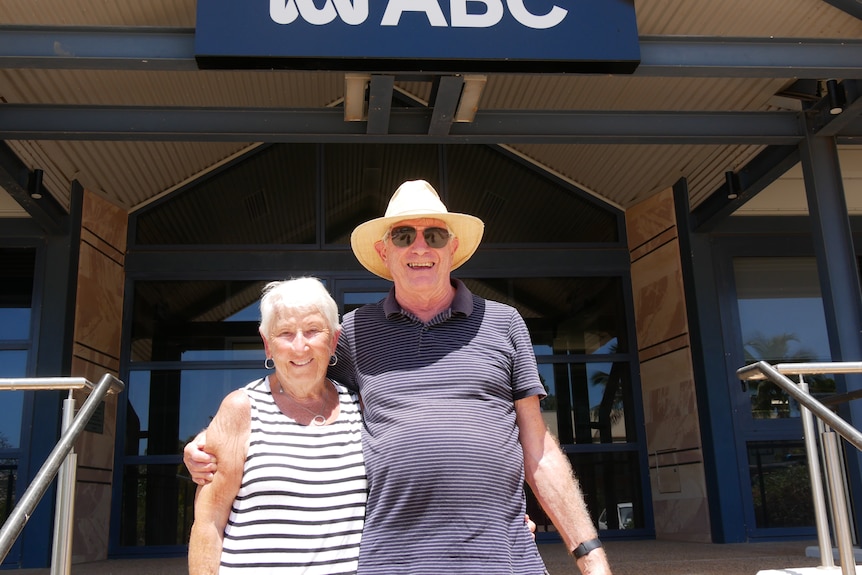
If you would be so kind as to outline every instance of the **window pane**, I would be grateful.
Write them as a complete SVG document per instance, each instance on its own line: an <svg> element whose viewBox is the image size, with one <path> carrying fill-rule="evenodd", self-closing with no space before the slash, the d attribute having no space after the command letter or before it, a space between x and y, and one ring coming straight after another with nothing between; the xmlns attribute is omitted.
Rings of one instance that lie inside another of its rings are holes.
<svg viewBox="0 0 862 575"><path fill-rule="evenodd" d="M23 407L24 391L0 390L0 453L5 449L16 449L20 447L20 441ZM26 377L26 365L28 353L24 350L0 350L0 378L15 378Z"/></svg>
<svg viewBox="0 0 862 575"><path fill-rule="evenodd" d="M161 281L157 282L137 282L134 291L134 316L132 334L132 361L169 361L258 360L262 363L265 357L262 342L258 332L259 320L259 300L266 281Z"/></svg>
<svg viewBox="0 0 862 575"><path fill-rule="evenodd" d="M588 355L598 360L602 356L619 356L628 353L626 322L620 278L569 278L465 279L466 284L476 295L513 305L525 319L539 363L539 374L548 395L542 402L543 415L550 430L557 435L560 443L615 443L636 441L629 362L609 357L607 361L583 362L582 358L565 361L567 357Z"/></svg>
<svg viewBox="0 0 862 575"><path fill-rule="evenodd" d="M830 362L831 358L815 258L771 258L734 258L733 264L743 348L746 364L762 360L772 364L799 362ZM747 383L753 418L767 419L799 417L799 410L783 391L769 381L751 381ZM835 391L834 380L829 376L809 377L810 386L813 392L826 393Z"/></svg>
<svg viewBox="0 0 862 575"><path fill-rule="evenodd" d="M132 371L129 378L126 430L126 455L150 455L179 454L187 442L209 425L225 396L249 382L270 373L262 367L258 370L186 370Z"/></svg>
<svg viewBox="0 0 862 575"><path fill-rule="evenodd" d="M191 480L184 465L180 463L159 465L133 465L124 467L120 536L121 546L169 545L183 545L188 543L193 516L194 496L197 487Z"/></svg>
<svg viewBox="0 0 862 575"><path fill-rule="evenodd" d="M18 460L14 458L0 458L0 524L3 524L14 508L15 504L15 486L17 478L17 466Z"/></svg>
<svg viewBox="0 0 862 575"><path fill-rule="evenodd" d="M756 524L758 528L770 528L812 526L815 522L809 472L804 444L800 442L750 442L748 446L748 457Z"/></svg>
<svg viewBox="0 0 862 575"><path fill-rule="evenodd" d="M643 497L641 490L641 471L636 452L617 452L610 453L570 454L569 457L579 482L594 523L602 530L645 528ZM550 519L546 516L528 486L524 486L527 493L527 511L531 518L537 525L537 534L540 538L542 533L556 531ZM617 511L609 514L608 509Z"/></svg>
<svg viewBox="0 0 862 575"><path fill-rule="evenodd" d="M0 340L25 340L29 339L30 329L31 308L0 308Z"/></svg>
<svg viewBox="0 0 862 575"><path fill-rule="evenodd" d="M549 394L542 402L544 417L552 432L556 431L560 443L620 443L636 441L633 425L629 368L628 362L608 363L569 363L539 364L539 373Z"/></svg>
<svg viewBox="0 0 862 575"><path fill-rule="evenodd" d="M35 258L35 253L33 249L25 248L8 248L0 247L0 299L0 340L28 340L30 336L30 325Z"/></svg>

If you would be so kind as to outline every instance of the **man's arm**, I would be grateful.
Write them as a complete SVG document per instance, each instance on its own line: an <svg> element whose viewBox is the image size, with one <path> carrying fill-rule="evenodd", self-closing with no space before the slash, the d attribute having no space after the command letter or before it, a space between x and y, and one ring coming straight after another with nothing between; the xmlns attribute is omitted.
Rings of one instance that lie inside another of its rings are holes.
<svg viewBox="0 0 862 575"><path fill-rule="evenodd" d="M219 472L210 482L197 488L194 509L195 517L190 536L188 562L190 575L214 575L218 573L225 529L233 502L240 487L250 431L250 406L248 398L242 389L227 395L209 428L209 447L222 462Z"/></svg>
<svg viewBox="0 0 862 575"><path fill-rule="evenodd" d="M558 443L548 430L541 415L538 395L515 401L516 419L519 430L519 439L524 453L525 477L542 507L557 529L570 553L583 542L597 538L597 532L586 507L584 499L567 457L562 451ZM603 548L596 548L575 561L583 575L609 575L611 571Z"/></svg>
<svg viewBox="0 0 862 575"><path fill-rule="evenodd" d="M183 461L190 473L192 480L197 484L202 486L211 482L217 470L217 458L207 448L206 442L207 436L206 430L203 430L190 442L184 447L183 454Z"/></svg>

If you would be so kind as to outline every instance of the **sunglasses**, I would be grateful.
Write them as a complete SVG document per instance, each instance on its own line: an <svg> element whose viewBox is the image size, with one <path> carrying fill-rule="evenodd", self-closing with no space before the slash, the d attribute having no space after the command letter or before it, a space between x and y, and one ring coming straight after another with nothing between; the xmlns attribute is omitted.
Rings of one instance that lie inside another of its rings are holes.
<svg viewBox="0 0 862 575"><path fill-rule="evenodd" d="M396 247L402 248L411 246L414 242L417 236L417 229L411 226L400 226L391 229L387 234L389 238ZM453 235L448 230L438 227L430 227L423 230L423 236L427 245L432 248L442 248L446 246Z"/></svg>

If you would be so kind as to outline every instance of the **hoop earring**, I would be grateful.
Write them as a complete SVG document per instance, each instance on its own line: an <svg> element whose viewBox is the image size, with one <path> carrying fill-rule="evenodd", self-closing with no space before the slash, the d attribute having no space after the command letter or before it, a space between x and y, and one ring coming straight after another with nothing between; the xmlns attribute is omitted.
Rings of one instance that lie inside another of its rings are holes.
<svg viewBox="0 0 862 575"><path fill-rule="evenodd" d="M334 366L336 365L338 361L338 357L335 355L331 355L330 360L328 364L330 366Z"/></svg>
<svg viewBox="0 0 862 575"><path fill-rule="evenodd" d="M269 357L265 359L264 363L264 367L269 370L271 370L275 368L275 366L273 358Z"/></svg>

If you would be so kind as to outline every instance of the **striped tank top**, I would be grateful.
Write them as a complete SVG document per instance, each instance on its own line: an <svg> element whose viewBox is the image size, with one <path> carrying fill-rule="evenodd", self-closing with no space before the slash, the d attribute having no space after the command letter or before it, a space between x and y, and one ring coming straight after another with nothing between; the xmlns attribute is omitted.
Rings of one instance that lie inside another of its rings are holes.
<svg viewBox="0 0 862 575"><path fill-rule="evenodd" d="M265 378L246 385L245 390L251 402L251 426L248 450L241 487L233 504L224 536L220 574L336 575L356 573L361 533L364 521L367 485L361 442L362 421L357 396L336 383L341 411L337 420L326 426L300 425L279 410L270 391L269 380Z"/></svg>

